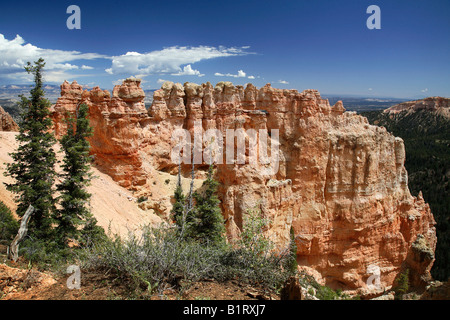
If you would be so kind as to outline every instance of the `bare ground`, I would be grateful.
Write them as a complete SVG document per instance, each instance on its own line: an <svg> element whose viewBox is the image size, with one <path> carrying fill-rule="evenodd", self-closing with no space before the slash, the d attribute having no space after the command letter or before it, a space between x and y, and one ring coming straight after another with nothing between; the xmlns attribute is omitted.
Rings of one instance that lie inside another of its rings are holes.
<svg viewBox="0 0 450 320"><path fill-rule="evenodd" d="M159 300L279 300L279 296L274 293L265 292L256 288L241 284L236 281L228 281L222 284L215 281L201 281L193 283L188 287L175 289L170 287L162 292L149 292L144 289L131 289L131 284L111 273L99 270L81 270L81 284L80 289L69 289L67 283L70 274L61 275L39 271L34 268L28 269L24 263L19 261L18 263L0 264L0 300L111 300L136 299Z"/></svg>

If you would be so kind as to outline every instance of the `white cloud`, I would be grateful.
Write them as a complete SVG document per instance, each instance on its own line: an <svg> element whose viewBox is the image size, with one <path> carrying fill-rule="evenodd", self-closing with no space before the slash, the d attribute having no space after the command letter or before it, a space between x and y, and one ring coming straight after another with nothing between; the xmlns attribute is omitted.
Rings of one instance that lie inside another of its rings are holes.
<svg viewBox="0 0 450 320"><path fill-rule="evenodd" d="M79 69L79 67L78 66L67 63L64 64L57 63L53 64L53 69L55 69L68 70Z"/></svg>
<svg viewBox="0 0 450 320"><path fill-rule="evenodd" d="M238 70L238 74L237 77L246 77L246 73L242 70Z"/></svg>
<svg viewBox="0 0 450 320"><path fill-rule="evenodd" d="M422 90L420 91L424 93L428 92L428 88L426 88Z"/></svg>
<svg viewBox="0 0 450 320"><path fill-rule="evenodd" d="M105 59L111 60L111 67L104 70L110 75L120 75L120 79L131 75L137 75L141 78L153 74L165 74L177 76L205 76L198 70L194 69L192 65L197 62L216 58L248 55L254 53L246 51L251 47L224 47L200 46L196 47L182 46L174 46L146 53L130 52L117 56L108 56L95 53L84 53L77 51L71 51L41 48L25 41L19 34L12 40L6 39L4 35L0 33L0 77L17 83L32 82L33 76L24 71L24 67L28 61L33 62L41 57L45 59L44 81L55 82L60 82L73 79L82 76L86 76L86 73L75 74L77 70L94 70L92 66L80 63L84 60ZM232 76L238 78L247 76L243 70L239 70L237 74Z"/></svg>
<svg viewBox="0 0 450 320"><path fill-rule="evenodd" d="M248 76L248 79L255 79L255 76Z"/></svg>
<svg viewBox="0 0 450 320"><path fill-rule="evenodd" d="M368 88L369 91L372 91L374 89L372 88Z"/></svg>
<svg viewBox="0 0 450 320"><path fill-rule="evenodd" d="M203 46L195 47L185 47L175 46L143 54L135 52L127 52L126 54L112 57L112 66L104 71L113 74L134 74L138 73L147 74L168 74L188 72L189 69L182 71L181 66L193 64L200 61L222 57L226 57L246 55L251 54L243 50L247 49L236 47L227 48L222 46L218 47ZM192 72L198 71L191 68Z"/></svg>
<svg viewBox="0 0 450 320"><path fill-rule="evenodd" d="M178 73L171 74L175 76L193 75L200 77L203 77L204 75L205 74L201 74L198 70L193 70L190 64L184 66L183 71L179 71Z"/></svg>
<svg viewBox="0 0 450 320"><path fill-rule="evenodd" d="M279 80L278 83L283 84L289 84L289 82L284 80Z"/></svg>
<svg viewBox="0 0 450 320"><path fill-rule="evenodd" d="M243 78L247 77L246 76L246 73L242 70L238 70L238 73L236 74L229 74L231 73L224 74L217 72L214 74L215 76L226 77Z"/></svg>
<svg viewBox="0 0 450 320"><path fill-rule="evenodd" d="M158 79L157 82L157 83L161 84L167 81L167 80L162 79Z"/></svg>
<svg viewBox="0 0 450 320"><path fill-rule="evenodd" d="M121 85L125 79L123 78L124 79L119 79L112 81L112 84L115 85Z"/></svg>
<svg viewBox="0 0 450 320"><path fill-rule="evenodd" d="M37 60L41 57L46 61L44 76L46 81L55 81L59 82L71 77L67 71L80 69L77 65L68 62L79 60L89 60L109 57L95 53L83 53L76 51L70 51L50 49L41 48L26 42L19 34L12 40L6 39L3 34L0 34L0 77L28 82L32 77L25 72L24 67L28 61L33 62Z"/></svg>

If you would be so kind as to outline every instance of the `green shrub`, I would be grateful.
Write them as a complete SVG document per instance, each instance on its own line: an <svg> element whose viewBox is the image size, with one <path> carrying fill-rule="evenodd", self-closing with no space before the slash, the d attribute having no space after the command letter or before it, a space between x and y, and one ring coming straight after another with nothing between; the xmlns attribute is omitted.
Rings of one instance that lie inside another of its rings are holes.
<svg viewBox="0 0 450 320"><path fill-rule="evenodd" d="M250 283L270 289L278 289L290 275L289 271L281 267L284 262L285 256L251 250L245 247L233 247L229 245L218 246L214 243L197 242L192 240L182 241L174 228L144 228L140 237L130 233L126 241L118 237L99 242L88 248L81 250L77 256L83 269L100 269L114 271L120 278L129 280L134 289L144 289L149 292L157 291L161 292L168 287L187 288L189 284L200 280L213 279L218 281L237 280L243 283Z"/></svg>
<svg viewBox="0 0 450 320"><path fill-rule="evenodd" d="M14 218L10 210L4 203L0 201L0 240L12 240L15 236L16 235L19 228L19 222L15 219Z"/></svg>
<svg viewBox="0 0 450 320"><path fill-rule="evenodd" d="M240 237L235 243L240 247L258 253L269 253L274 247L273 243L264 233L267 229L269 225L269 220L261 215L261 211L255 209L253 210L248 210L246 215L244 217L243 229Z"/></svg>
<svg viewBox="0 0 450 320"><path fill-rule="evenodd" d="M301 272L299 278L300 284L304 287L313 287L308 290L309 294L313 295L320 300L328 300L347 299L347 297L343 296L342 291L338 289L335 291L328 286L324 286L318 283L313 276L303 272Z"/></svg>
<svg viewBox="0 0 450 320"><path fill-rule="evenodd" d="M407 269L399 275L395 282L394 289L395 294L395 298L396 300L400 300L404 297L402 296L407 293L409 289L409 269Z"/></svg>
<svg viewBox="0 0 450 320"><path fill-rule="evenodd" d="M118 276L124 279L131 279L133 284L137 287L150 287L156 289L164 289L165 285L180 285L180 280L196 281L200 279L212 277L219 262L220 255L216 248L193 242L181 241L172 229L156 229L144 228L141 238L131 233L126 241L117 236L113 239L108 239L82 251L79 257L84 268L105 269L115 271Z"/></svg>
<svg viewBox="0 0 450 320"><path fill-rule="evenodd" d="M56 271L58 271L74 259L74 249L66 247L52 240L37 239L32 236L26 236L25 240L19 245L19 255L31 264L35 265L39 268L47 270L50 269Z"/></svg>
<svg viewBox="0 0 450 320"><path fill-rule="evenodd" d="M139 198L138 196L137 203L141 203L147 201L148 199L148 197L144 196L140 196Z"/></svg>

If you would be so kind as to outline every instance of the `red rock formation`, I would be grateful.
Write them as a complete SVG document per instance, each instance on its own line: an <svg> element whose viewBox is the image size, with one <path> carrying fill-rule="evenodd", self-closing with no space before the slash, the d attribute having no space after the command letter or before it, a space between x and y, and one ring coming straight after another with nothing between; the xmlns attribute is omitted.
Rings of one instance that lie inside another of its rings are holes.
<svg viewBox="0 0 450 320"><path fill-rule="evenodd" d="M369 125L367 119L352 112L346 112L341 101L332 106L315 90L279 90L267 85L259 89L250 84L244 87L221 81L214 87L209 83L200 85L189 83L183 85L166 82L154 95L153 103L147 114L143 105L143 96L137 80L127 80L120 86L115 87L112 98L99 89L83 92L81 99L90 105L92 122L96 128L91 143L99 165L121 184L130 187L140 186L141 190L156 191L148 179L160 171L176 173L177 165L171 161L170 152L177 142L172 140L172 133L177 129L186 127L193 135L196 121L200 121L203 129L218 129L226 142L226 129L243 129L248 142L250 129L279 130L279 150L268 148L279 158L279 169L272 173L251 163L232 163L217 165L217 178L220 182L220 195L229 237L239 236L246 212L257 209L272 222L268 234L281 248L288 244L290 227L294 228L298 250L299 265L316 269L328 285L348 289L367 289L366 281L371 277L368 266L377 266L380 270L381 290L390 286L405 263L420 277L426 277L434 259L419 261L412 251L418 235L422 235L421 245L434 252L436 241L433 217L427 204L411 195L407 186L407 173L404 167L405 153L402 139L394 137L383 128ZM170 212L170 195L160 195L161 207ZM59 99L53 117L58 122L57 108L77 93ZM73 104L65 110L75 110Z"/></svg>
<svg viewBox="0 0 450 320"><path fill-rule="evenodd" d="M0 105L0 131L11 131L15 132L19 131L19 127L9 113L7 113Z"/></svg>
<svg viewBox="0 0 450 320"><path fill-rule="evenodd" d="M427 98L413 101L409 101L401 103L384 110L385 113L395 114L405 111L411 113L421 110L425 110L441 115L445 117L450 118L450 98L436 97L429 97Z"/></svg>
<svg viewBox="0 0 450 320"><path fill-rule="evenodd" d="M107 173L122 186L131 187L145 184L146 180L141 168L142 162L138 154L141 135L141 121L147 119L147 113L144 103L145 94L140 87L140 80L134 79L127 79L120 85L114 87L112 99L109 91L95 87L90 91L84 90L74 81L71 85L66 81L61 86L61 96L54 107L52 115L55 125L55 134L58 139L64 134L66 127L63 120L67 112L74 114L77 107L80 103L86 103L89 107L90 121L95 133L90 139L91 147L91 152L94 156L95 163L99 169Z"/></svg>

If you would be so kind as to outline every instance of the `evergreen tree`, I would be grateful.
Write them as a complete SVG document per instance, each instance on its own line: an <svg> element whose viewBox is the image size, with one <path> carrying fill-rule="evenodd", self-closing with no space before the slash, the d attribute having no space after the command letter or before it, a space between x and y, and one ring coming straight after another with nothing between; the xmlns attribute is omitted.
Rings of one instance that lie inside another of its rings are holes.
<svg viewBox="0 0 450 320"><path fill-rule="evenodd" d="M17 234L19 227L19 222L14 218L12 213L10 209L1 201L0 202L0 240L13 240L13 239Z"/></svg>
<svg viewBox="0 0 450 320"><path fill-rule="evenodd" d="M20 144L16 152L10 154L13 159L12 163L7 164L7 174L15 179L14 183L6 184L8 190L16 194L17 208L17 214L22 217L30 204L36 209L29 223L29 235L39 238L49 238L51 234L51 216L55 206L52 187L54 182L56 157L53 148L55 141L53 134L49 131L53 123L49 117L51 102L44 98L42 71L45 65L44 61L41 57L33 66L29 61L24 69L29 73L34 75L34 87L30 90L31 100L22 95L19 105L22 109L19 133L15 138Z"/></svg>
<svg viewBox="0 0 450 320"><path fill-rule="evenodd" d="M179 165L177 186L174 193L174 199L175 201L172 208L171 212L173 221L177 229L177 233L181 235L183 227L185 221L186 199L183 193L181 182L181 165Z"/></svg>
<svg viewBox="0 0 450 320"><path fill-rule="evenodd" d="M396 300L400 300L402 299L404 294L408 293L409 289L409 269L407 269L402 273L401 273L395 281L394 290L395 294L395 298Z"/></svg>
<svg viewBox="0 0 450 320"><path fill-rule="evenodd" d="M57 224L56 231L56 235L60 243L65 243L69 238L79 240L81 235L81 231L80 226L85 225L89 222L88 228L92 228L95 223L95 218L91 215L87 205L91 195L86 189L89 184L91 179L90 166L91 158L89 154L90 145L86 138L92 135L92 128L89 123L88 114L88 106L82 103L77 110L76 120L69 114L67 120L67 133L61 138L60 143L65 154L62 167L63 171L62 175L63 181L57 186L57 190L61 192L59 198L61 208L56 211L55 220Z"/></svg>
<svg viewBox="0 0 450 320"><path fill-rule="evenodd" d="M297 265L298 267L297 260L297 247L295 239L295 235L293 227L291 225L290 231L290 235L289 254L286 260L286 266L288 270L292 273L295 273L297 270Z"/></svg>
<svg viewBox="0 0 450 320"><path fill-rule="evenodd" d="M224 232L225 234L224 220L219 206L220 202L216 194L217 192L218 182L213 179L213 167L211 163L209 167L207 178L202 185L203 192L194 192L193 196L195 200L195 209L190 233L193 237L202 242L209 242L213 244L221 244L225 243Z"/></svg>

